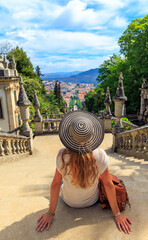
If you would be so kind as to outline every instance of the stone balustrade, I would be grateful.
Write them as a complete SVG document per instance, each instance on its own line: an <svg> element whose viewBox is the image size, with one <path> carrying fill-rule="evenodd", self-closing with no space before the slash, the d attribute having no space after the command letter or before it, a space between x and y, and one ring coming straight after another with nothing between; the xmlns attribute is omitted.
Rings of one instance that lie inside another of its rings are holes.
<svg viewBox="0 0 148 240"><path fill-rule="evenodd" d="M34 122L35 130L35 135L47 134L52 133L58 133L59 129L59 125L61 120L61 118L57 119L51 119L43 120L40 122Z"/></svg>
<svg viewBox="0 0 148 240"><path fill-rule="evenodd" d="M46 119L60 119L65 115L63 114L42 114L42 118L45 120Z"/></svg>
<svg viewBox="0 0 148 240"><path fill-rule="evenodd" d="M139 127L137 125L130 123L129 123L125 121L121 120L122 121L122 125L125 127L129 127L131 129L129 130L136 129Z"/></svg>
<svg viewBox="0 0 148 240"><path fill-rule="evenodd" d="M145 126L132 130L126 131L115 135L115 146L114 150L119 153L124 154L128 156L134 156L132 157L142 158L146 160L148 160L148 125L145 125Z"/></svg>
<svg viewBox="0 0 148 240"><path fill-rule="evenodd" d="M0 163L2 160L2 158L4 158L8 156L18 155L22 156L20 155L24 153L32 154L32 149L31 138L19 135L11 134L4 132L0 132Z"/></svg>

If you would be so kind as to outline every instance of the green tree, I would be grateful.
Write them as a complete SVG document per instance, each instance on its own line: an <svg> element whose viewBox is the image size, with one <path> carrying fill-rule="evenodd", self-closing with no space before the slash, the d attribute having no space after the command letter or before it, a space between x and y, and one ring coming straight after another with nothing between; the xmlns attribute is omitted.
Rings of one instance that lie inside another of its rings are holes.
<svg viewBox="0 0 148 240"><path fill-rule="evenodd" d="M69 106L69 108L74 108L75 102L75 100L73 96L72 95L71 100Z"/></svg>
<svg viewBox="0 0 148 240"><path fill-rule="evenodd" d="M93 112L98 113L98 110L102 110L104 107L104 96L105 96L103 88L100 88L100 84L98 84L96 88L93 90L89 92L85 95L85 104L86 108L89 112Z"/></svg>
<svg viewBox="0 0 148 240"><path fill-rule="evenodd" d="M0 56L5 55L7 55L10 50L12 46L12 44L10 42L6 41L4 42L0 42Z"/></svg>
<svg viewBox="0 0 148 240"><path fill-rule="evenodd" d="M34 72L33 64L31 62L29 57L27 57L27 55L25 51L24 52L23 48L19 48L18 45L16 48L10 49L12 50L8 53L7 58L11 63L12 61L13 56L14 56L16 64L17 69L19 73L20 74L24 76L35 77L38 75L35 73Z"/></svg>
<svg viewBox="0 0 148 240"><path fill-rule="evenodd" d="M79 98L77 98L77 105L78 109L81 109L82 111L82 104Z"/></svg>
<svg viewBox="0 0 148 240"><path fill-rule="evenodd" d="M42 85L41 84L39 81L40 80L36 77L37 78L31 78L24 76L23 77L23 84L27 95L29 100L32 102L34 101L34 90L38 91L37 92L37 94L41 94Z"/></svg>
<svg viewBox="0 0 148 240"><path fill-rule="evenodd" d="M58 83L57 88L57 96L58 104L60 107L61 99L61 90L60 83Z"/></svg>
<svg viewBox="0 0 148 240"><path fill-rule="evenodd" d="M54 93L57 100L58 98L58 84L56 80L54 88Z"/></svg>
<svg viewBox="0 0 148 240"><path fill-rule="evenodd" d="M148 62L148 15L147 15L143 18L139 18L132 21L128 26L128 27L121 37L119 38L120 52L127 58L130 65L132 69L131 69L134 74L135 72L135 79L139 80L140 79L145 76L147 79L148 77L148 66L147 68Z"/></svg>
<svg viewBox="0 0 148 240"><path fill-rule="evenodd" d="M38 64L35 69L35 71L39 78L44 75L41 73L41 70Z"/></svg>

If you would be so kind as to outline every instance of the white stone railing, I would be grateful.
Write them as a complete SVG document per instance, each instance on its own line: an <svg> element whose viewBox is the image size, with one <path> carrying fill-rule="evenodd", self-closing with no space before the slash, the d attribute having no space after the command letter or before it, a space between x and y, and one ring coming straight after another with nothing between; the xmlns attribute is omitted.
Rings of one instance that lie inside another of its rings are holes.
<svg viewBox="0 0 148 240"><path fill-rule="evenodd" d="M115 137L115 145L114 150L119 153L124 154L128 156L131 156L139 158L143 158L146 160L148 160L148 125L145 125L145 126L132 130L131 130L117 134L113 137Z"/></svg>
<svg viewBox="0 0 148 240"><path fill-rule="evenodd" d="M20 154L28 152L30 154L32 154L31 139L31 138L23 136L12 134L7 133L3 132L0 132L0 159L3 156L13 155L16 154Z"/></svg>
<svg viewBox="0 0 148 240"><path fill-rule="evenodd" d="M42 118L45 120L54 119L60 119L65 115L63 114L42 114Z"/></svg>
<svg viewBox="0 0 148 240"><path fill-rule="evenodd" d="M61 118L59 119L53 119L43 120L40 122L34 122L35 130L35 135L47 134L52 133L58 133L59 129L59 125L61 120Z"/></svg>
<svg viewBox="0 0 148 240"><path fill-rule="evenodd" d="M130 123L127 122L122 120L121 118L122 125L125 127L129 127L132 131L132 129L137 129L139 127L137 125Z"/></svg>

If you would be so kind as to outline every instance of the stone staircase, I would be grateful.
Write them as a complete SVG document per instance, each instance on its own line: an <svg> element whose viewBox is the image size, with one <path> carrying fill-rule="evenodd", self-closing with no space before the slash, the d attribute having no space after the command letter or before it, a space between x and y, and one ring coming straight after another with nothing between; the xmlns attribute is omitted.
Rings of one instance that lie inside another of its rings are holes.
<svg viewBox="0 0 148 240"><path fill-rule="evenodd" d="M113 152L111 148L113 142L113 138L112 134L105 134L104 140L100 147L105 150L109 157L109 169L112 174L114 174L123 179L127 189L132 207L131 209L127 206L125 213L132 221L132 233L129 235L119 232L115 224L111 210L102 210L99 203L89 208L81 209L73 209L64 204L60 196L59 199L55 219L49 231L45 231L41 233L35 232L36 220L48 209L50 185L54 176L56 156L58 149L62 147L58 135L37 136L34 140L34 154L24 159L20 159L13 162L0 165L0 204L1 208L0 229L0 240L51 240L55 239L66 240L103 240L117 239L120 240L126 239L135 240L147 240L148 232L148 209L147 205L148 201L148 162L143 159L139 159L132 157L128 157L122 154Z"/></svg>

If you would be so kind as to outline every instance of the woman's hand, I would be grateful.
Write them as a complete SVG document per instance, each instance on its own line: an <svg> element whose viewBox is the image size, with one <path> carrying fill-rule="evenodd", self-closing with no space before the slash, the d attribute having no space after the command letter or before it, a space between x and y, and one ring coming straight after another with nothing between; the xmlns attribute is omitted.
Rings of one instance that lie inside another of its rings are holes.
<svg viewBox="0 0 148 240"><path fill-rule="evenodd" d="M49 230L49 228L54 216L50 215L48 212L44 214L36 221L39 221L39 223L36 228L38 232L39 231L43 231L46 226L48 227L45 229Z"/></svg>
<svg viewBox="0 0 148 240"><path fill-rule="evenodd" d="M122 231L122 230L127 234L128 234L132 231L131 230L130 224L132 224L129 218L121 213L119 215L115 217L115 221L120 231Z"/></svg>

